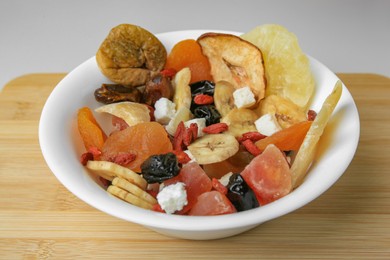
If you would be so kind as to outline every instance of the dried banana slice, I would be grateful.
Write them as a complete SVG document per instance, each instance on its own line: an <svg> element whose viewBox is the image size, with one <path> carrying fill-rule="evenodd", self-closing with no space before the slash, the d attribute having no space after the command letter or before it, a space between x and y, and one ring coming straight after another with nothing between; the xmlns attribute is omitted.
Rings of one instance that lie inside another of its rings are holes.
<svg viewBox="0 0 390 260"><path fill-rule="evenodd" d="M214 103L216 108L222 117L226 116L235 106L234 103L234 99L233 94L235 90L234 86L230 83L226 81L219 81L215 83L214 94Z"/></svg>
<svg viewBox="0 0 390 260"><path fill-rule="evenodd" d="M182 121L185 122L191 119L192 119L193 116L191 112L187 107L183 106L175 113L175 114L166 127L165 127L167 132L172 136L175 134L178 124Z"/></svg>
<svg viewBox="0 0 390 260"><path fill-rule="evenodd" d="M257 109L256 108L256 113L260 116L267 114L274 114L279 124L283 129L291 126L297 123L307 120L307 116L303 109L289 100L285 98L275 95L270 95L261 101Z"/></svg>
<svg viewBox="0 0 390 260"><path fill-rule="evenodd" d="M173 101L176 105L176 110L178 110L182 107L187 107L185 108L190 109L192 99L191 94L191 89L189 85L191 78L191 73L190 69L186 67L182 69L178 72L176 74L173 81L174 90L174 94Z"/></svg>
<svg viewBox="0 0 390 260"><path fill-rule="evenodd" d="M138 174L127 168L111 162L107 161L88 161L86 167L94 173L104 178L106 177L110 179L107 180L112 180L116 177L120 177L132 183L133 183L142 189L145 190L147 186L147 182L146 181L143 177Z"/></svg>
<svg viewBox="0 0 390 260"><path fill-rule="evenodd" d="M252 110L245 108L234 108L234 109L230 111L227 115L222 118L221 121L222 123L226 123L229 127L227 131L225 133L231 134L235 137L241 137L244 133L248 132L257 131L255 124L255 122L258 118L258 115Z"/></svg>
<svg viewBox="0 0 390 260"><path fill-rule="evenodd" d="M222 133L224 134L209 134L197 139L197 140L187 147L188 149L194 157L196 161L200 164L209 164L223 161L227 159L237 153L239 149L239 144L235 137L229 134Z"/></svg>
<svg viewBox="0 0 390 260"><path fill-rule="evenodd" d="M113 195L131 204L145 209L152 210L153 208L153 204L141 199L138 197L116 186L112 185L110 185L107 189L108 192Z"/></svg>
<svg viewBox="0 0 390 260"><path fill-rule="evenodd" d="M125 179L118 177L117 177L112 180L112 185L114 185L128 192L153 205L157 203L157 200L147 192L130 182Z"/></svg>
<svg viewBox="0 0 390 260"><path fill-rule="evenodd" d="M108 113L123 119L129 126L132 126L144 122L150 122L150 111L146 105L139 103L133 102L129 102L125 101L127 102L114 103L102 106L95 109L96 112L103 113L103 112Z"/></svg>

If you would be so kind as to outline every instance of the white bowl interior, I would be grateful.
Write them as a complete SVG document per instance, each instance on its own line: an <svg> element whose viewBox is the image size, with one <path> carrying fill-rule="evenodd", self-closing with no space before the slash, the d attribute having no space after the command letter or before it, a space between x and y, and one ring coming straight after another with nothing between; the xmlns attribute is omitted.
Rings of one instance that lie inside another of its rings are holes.
<svg viewBox="0 0 390 260"><path fill-rule="evenodd" d="M353 158L358 142L360 129L358 111L351 95L344 85L342 96L320 142L317 156L304 183L290 194L268 205L251 210L228 215L207 217L197 217L170 215L145 210L126 203L108 194L79 162L79 157L84 151L81 139L78 135L76 121L76 114L79 108L87 106L93 109L101 105L94 100L93 91L104 83L110 82L99 71L94 56L80 65L67 75L55 88L49 97L42 112L39 127L39 138L42 152L47 163L51 170L62 184L70 191L82 200L94 207L113 216L129 221L140 224L163 234L190 239L214 239L234 235L250 229L259 224L290 212L299 208L316 198L332 186L344 172ZM329 69L314 58L309 57L311 66L317 85L311 108L318 111L324 100L331 91L338 78ZM169 51L175 43L183 39L196 38L203 33L213 31L240 34L236 32L209 30L196 30L194 31L182 31L165 33L157 35ZM97 120L102 123L109 121L107 116L96 114ZM102 127L107 129L110 124L106 123Z"/></svg>

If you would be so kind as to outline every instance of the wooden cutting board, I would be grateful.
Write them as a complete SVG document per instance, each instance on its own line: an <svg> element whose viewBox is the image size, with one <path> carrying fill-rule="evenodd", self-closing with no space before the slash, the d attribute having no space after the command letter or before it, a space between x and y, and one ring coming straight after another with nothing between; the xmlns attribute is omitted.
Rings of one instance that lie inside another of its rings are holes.
<svg viewBox="0 0 390 260"><path fill-rule="evenodd" d="M299 210L264 224L250 231L234 237L211 241L192 241L175 239L163 236L138 225L123 221L96 210L78 199L62 186L47 167L40 150L38 139L38 123L42 107L53 88L66 74L33 74L20 77L10 82L0 94L0 259L56 259L101 258L116 259L120 258L147 259L201 258L244 259L390 259L390 79L382 76L370 74L338 74L353 95L359 110L361 122L361 137L356 155L346 172L339 181L319 198Z"/></svg>

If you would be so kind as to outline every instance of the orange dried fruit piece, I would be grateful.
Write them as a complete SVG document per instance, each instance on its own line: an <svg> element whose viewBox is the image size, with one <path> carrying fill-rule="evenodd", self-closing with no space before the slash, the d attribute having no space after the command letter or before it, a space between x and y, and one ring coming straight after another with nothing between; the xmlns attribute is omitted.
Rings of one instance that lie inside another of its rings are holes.
<svg viewBox="0 0 390 260"><path fill-rule="evenodd" d="M168 56L165 66L166 69L175 69L177 72L186 67L190 68L191 74L191 79L190 83L196 82L202 80L213 80L211 73L211 68L207 57L203 55L201 48L197 41L193 39L187 39L179 42L175 44Z"/></svg>
<svg viewBox="0 0 390 260"><path fill-rule="evenodd" d="M96 148L101 149L107 137L106 135L96 120L90 108L88 107L83 107L78 110L77 119L78 126L78 130L80 134L87 151L91 148Z"/></svg>
<svg viewBox="0 0 390 260"><path fill-rule="evenodd" d="M313 121L304 121L293 125L288 128L283 129L277 132L272 135L260 140L255 143L258 148L262 151L270 144L273 144L283 151L298 150L302 143Z"/></svg>
<svg viewBox="0 0 390 260"><path fill-rule="evenodd" d="M164 154L172 151L172 145L167 133L163 126L156 122L144 122L114 133L108 137L102 149L102 155L101 159L109 161L116 157L117 155L125 153L136 154L135 160L134 160L125 166L136 172L141 172L140 166L146 159L152 155L160 154Z"/></svg>

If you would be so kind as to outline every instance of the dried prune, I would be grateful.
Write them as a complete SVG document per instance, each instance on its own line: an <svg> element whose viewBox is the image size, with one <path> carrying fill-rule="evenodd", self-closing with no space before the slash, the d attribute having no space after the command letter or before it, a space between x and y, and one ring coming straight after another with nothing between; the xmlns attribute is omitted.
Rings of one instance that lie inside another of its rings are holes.
<svg viewBox="0 0 390 260"><path fill-rule="evenodd" d="M221 116L217 109L216 109L214 105L203 105L197 107L192 111L196 119L197 118L205 118L206 120L206 126L208 126L212 124L219 123L220 121Z"/></svg>
<svg viewBox="0 0 390 260"><path fill-rule="evenodd" d="M214 94L214 91L215 85L213 82L206 80L204 80L202 81L195 82L191 84L190 85L192 97L193 99L195 95L201 94L205 94L211 96L215 95Z"/></svg>
<svg viewBox="0 0 390 260"><path fill-rule="evenodd" d="M118 84L101 84L103 85L99 88L95 90L94 95L96 100L101 103L108 104L125 101L138 102L142 101L141 100L142 95L140 91L136 88L131 88Z"/></svg>
<svg viewBox="0 0 390 260"><path fill-rule="evenodd" d="M180 169L176 155L173 153L166 153L168 154L153 155L143 162L141 166L141 172L146 181L150 184L153 183L160 183L178 175L180 171Z"/></svg>
<svg viewBox="0 0 390 260"><path fill-rule="evenodd" d="M229 179L227 196L232 203L238 211L243 211L258 207L259 203L253 191L247 184L240 174L235 173Z"/></svg>

